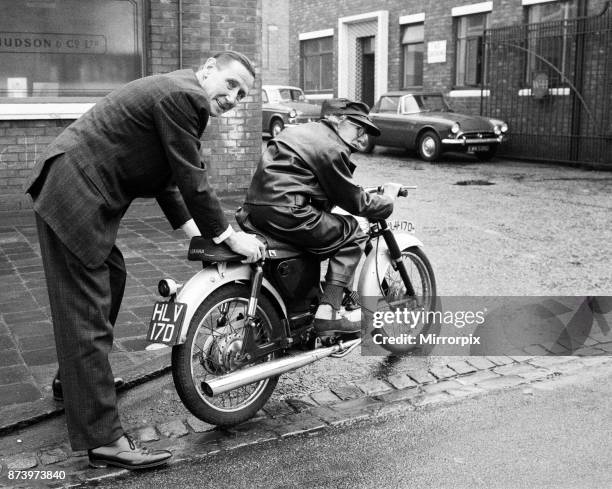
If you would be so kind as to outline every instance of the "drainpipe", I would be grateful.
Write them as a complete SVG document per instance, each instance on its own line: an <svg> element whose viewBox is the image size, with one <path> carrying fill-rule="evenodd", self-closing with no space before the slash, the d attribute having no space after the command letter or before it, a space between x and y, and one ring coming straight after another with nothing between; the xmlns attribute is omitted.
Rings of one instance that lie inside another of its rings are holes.
<svg viewBox="0 0 612 489"><path fill-rule="evenodd" d="M183 69L183 41L182 37L183 27L183 0L178 0L178 44L179 54L178 52L179 69Z"/></svg>

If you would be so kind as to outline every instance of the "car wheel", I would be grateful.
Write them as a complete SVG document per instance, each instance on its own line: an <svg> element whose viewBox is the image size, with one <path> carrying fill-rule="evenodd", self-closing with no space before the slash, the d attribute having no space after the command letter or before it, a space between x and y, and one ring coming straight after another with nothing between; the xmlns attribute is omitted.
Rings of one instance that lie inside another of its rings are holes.
<svg viewBox="0 0 612 489"><path fill-rule="evenodd" d="M372 135L367 135L367 139L366 143L362 149L361 151L365 153L371 153L373 150L375 146L375 139Z"/></svg>
<svg viewBox="0 0 612 489"><path fill-rule="evenodd" d="M282 120L278 119L274 119L271 124L270 127L270 131L269 131L272 137L276 137L284 128L284 124Z"/></svg>
<svg viewBox="0 0 612 489"><path fill-rule="evenodd" d="M492 146L488 151L478 152L475 153L475 156L481 161L488 161L492 159L495 155L497 150L497 146Z"/></svg>
<svg viewBox="0 0 612 489"><path fill-rule="evenodd" d="M440 157L442 148L439 136L433 131L425 131L419 139L417 148L419 156L425 161L430 162L436 161Z"/></svg>

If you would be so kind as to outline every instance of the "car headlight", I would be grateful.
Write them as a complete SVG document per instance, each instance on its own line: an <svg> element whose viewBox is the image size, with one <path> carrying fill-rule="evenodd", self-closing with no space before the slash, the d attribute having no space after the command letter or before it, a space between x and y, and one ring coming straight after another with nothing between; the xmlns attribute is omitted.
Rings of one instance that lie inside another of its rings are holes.
<svg viewBox="0 0 612 489"><path fill-rule="evenodd" d="M289 118L293 118L297 117L297 111L295 109L291 109L291 111L289 113Z"/></svg>
<svg viewBox="0 0 612 489"><path fill-rule="evenodd" d="M504 122L501 127L501 132L504 133L508 131L508 125Z"/></svg>
<svg viewBox="0 0 612 489"><path fill-rule="evenodd" d="M499 125L495 125L494 128L494 132L496 135L500 135L502 132L501 127Z"/></svg>
<svg viewBox="0 0 612 489"><path fill-rule="evenodd" d="M454 134L456 134L460 131L460 127L458 123L454 123L451 128L451 132Z"/></svg>

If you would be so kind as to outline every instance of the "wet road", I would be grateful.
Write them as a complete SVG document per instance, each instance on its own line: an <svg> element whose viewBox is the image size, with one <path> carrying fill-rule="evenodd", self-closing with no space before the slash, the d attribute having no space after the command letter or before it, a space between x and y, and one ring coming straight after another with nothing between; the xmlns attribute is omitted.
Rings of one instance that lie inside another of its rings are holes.
<svg viewBox="0 0 612 489"><path fill-rule="evenodd" d="M323 432L309 437L290 438L209 457L197 463L185 463L156 471L134 475L98 486L102 489L117 487L133 489L157 487L200 488L348 488L352 489L385 487L469 488L599 489L612 486L612 413L608 407L612 391L612 372L607 368L508 391L500 391L446 406L433 406L375 423L367 423Z"/></svg>

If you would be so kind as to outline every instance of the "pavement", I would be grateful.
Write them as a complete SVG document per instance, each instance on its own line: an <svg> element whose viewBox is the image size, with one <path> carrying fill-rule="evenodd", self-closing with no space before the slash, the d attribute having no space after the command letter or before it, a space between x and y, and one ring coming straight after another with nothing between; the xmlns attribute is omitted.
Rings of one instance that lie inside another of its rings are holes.
<svg viewBox="0 0 612 489"><path fill-rule="evenodd" d="M64 405L53 400L50 385L57 369L57 360L47 292L33 212L26 211L18 213L0 213L0 276L3 285L0 289L0 424L0 435L62 412ZM167 371L170 364L170 349L151 352L144 351L152 304L159 299L157 284L162 277L171 277L181 284L202 267L200 263L186 261L188 242L182 231L173 231L155 201L136 201L123 219L118 238L118 245L124 255L127 271L127 281L122 307L116 322L114 343L110 358L114 374L125 379L125 389ZM243 197L242 194L221 196L224 212L231 220Z"/></svg>
<svg viewBox="0 0 612 489"><path fill-rule="evenodd" d="M385 380L375 379L349 384L339 384L322 391L305 396L268 403L256 417L238 426L226 429L216 428L191 416L169 416L163 423L138 425L126 427L136 438L152 449L171 449L174 454L169 465L178 467L187 462L193 463L238 449L301 436L309 436L322 431L359 422L371 422L393 416L403 416L414 410L429 409L483 396L496 391L521 388L524 395L532 394L534 389L552 389L555 382L572 382L587 371L610 371L612 360L609 356L587 357L498 356L494 357L471 357L467 361L457 360L429 369L419 368L408 373L391 376ZM131 477L129 471L117 468L95 469L88 468L86 451L72 452L64 438L43 445L27 431L5 436L0 444L0 486L21 489L95 486L101 482L117 479L115 486L121 486L121 478ZM20 451L21 446L37 447Z"/></svg>

